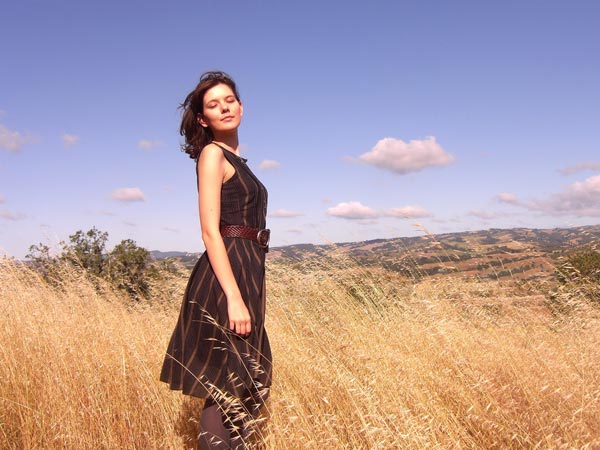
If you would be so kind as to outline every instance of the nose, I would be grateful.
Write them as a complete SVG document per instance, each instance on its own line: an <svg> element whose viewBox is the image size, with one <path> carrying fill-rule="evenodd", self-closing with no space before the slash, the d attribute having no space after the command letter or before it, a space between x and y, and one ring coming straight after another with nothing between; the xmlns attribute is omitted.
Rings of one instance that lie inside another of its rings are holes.
<svg viewBox="0 0 600 450"><path fill-rule="evenodd" d="M229 111L229 107L227 103L222 103L221 108L222 112L227 112Z"/></svg>

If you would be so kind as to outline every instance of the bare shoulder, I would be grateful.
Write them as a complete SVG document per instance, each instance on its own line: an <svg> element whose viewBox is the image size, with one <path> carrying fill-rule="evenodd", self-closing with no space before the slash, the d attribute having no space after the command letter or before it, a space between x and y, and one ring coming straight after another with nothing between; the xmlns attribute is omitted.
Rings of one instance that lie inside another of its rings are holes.
<svg viewBox="0 0 600 450"><path fill-rule="evenodd" d="M206 161L212 161L214 162L223 161L225 157L224 158L223 152L220 147L213 143L209 143L204 147L200 153L199 157L199 161L205 160Z"/></svg>
<svg viewBox="0 0 600 450"><path fill-rule="evenodd" d="M221 149L216 145L211 143L203 148L199 156L197 164L197 172L200 173L212 172L223 173L225 165L225 157Z"/></svg>

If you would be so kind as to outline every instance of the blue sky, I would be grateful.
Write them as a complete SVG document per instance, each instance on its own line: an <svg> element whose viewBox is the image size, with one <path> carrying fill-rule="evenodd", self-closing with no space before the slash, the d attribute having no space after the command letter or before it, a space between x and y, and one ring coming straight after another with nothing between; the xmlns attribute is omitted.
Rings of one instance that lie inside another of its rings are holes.
<svg viewBox="0 0 600 450"><path fill-rule="evenodd" d="M269 190L269 222L273 245L337 242L501 227L566 227L600 222L600 39L600 3L593 1L277 1L21 1L3 2L0 39L0 253L22 258L31 244L42 242L54 247L77 230L95 227L109 232L108 248L129 237L148 250L202 251L193 160L179 150L179 105L204 70L219 69L229 72L238 83L245 111L240 133L243 157Z"/></svg>

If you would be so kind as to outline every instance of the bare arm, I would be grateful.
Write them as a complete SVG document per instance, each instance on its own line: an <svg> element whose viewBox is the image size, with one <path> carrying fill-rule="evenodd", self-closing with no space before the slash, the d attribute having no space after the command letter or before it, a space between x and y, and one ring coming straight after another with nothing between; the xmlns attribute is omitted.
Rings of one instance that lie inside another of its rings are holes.
<svg viewBox="0 0 600 450"><path fill-rule="evenodd" d="M243 301L239 288L235 279L219 228L220 223L221 189L228 168L228 164L221 149L213 145L207 145L200 154L198 164L199 192L199 208L202 237L212 268L225 294L227 300L230 329L243 336L247 336L251 330L251 322L249 312Z"/></svg>

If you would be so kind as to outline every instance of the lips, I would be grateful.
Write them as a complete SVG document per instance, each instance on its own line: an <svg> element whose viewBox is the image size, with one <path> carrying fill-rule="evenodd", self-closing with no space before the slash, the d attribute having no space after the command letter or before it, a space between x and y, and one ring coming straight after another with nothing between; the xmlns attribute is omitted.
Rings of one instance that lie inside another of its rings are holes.
<svg viewBox="0 0 600 450"><path fill-rule="evenodd" d="M227 116L223 118L222 117L221 121L228 121L234 119L234 116Z"/></svg>

